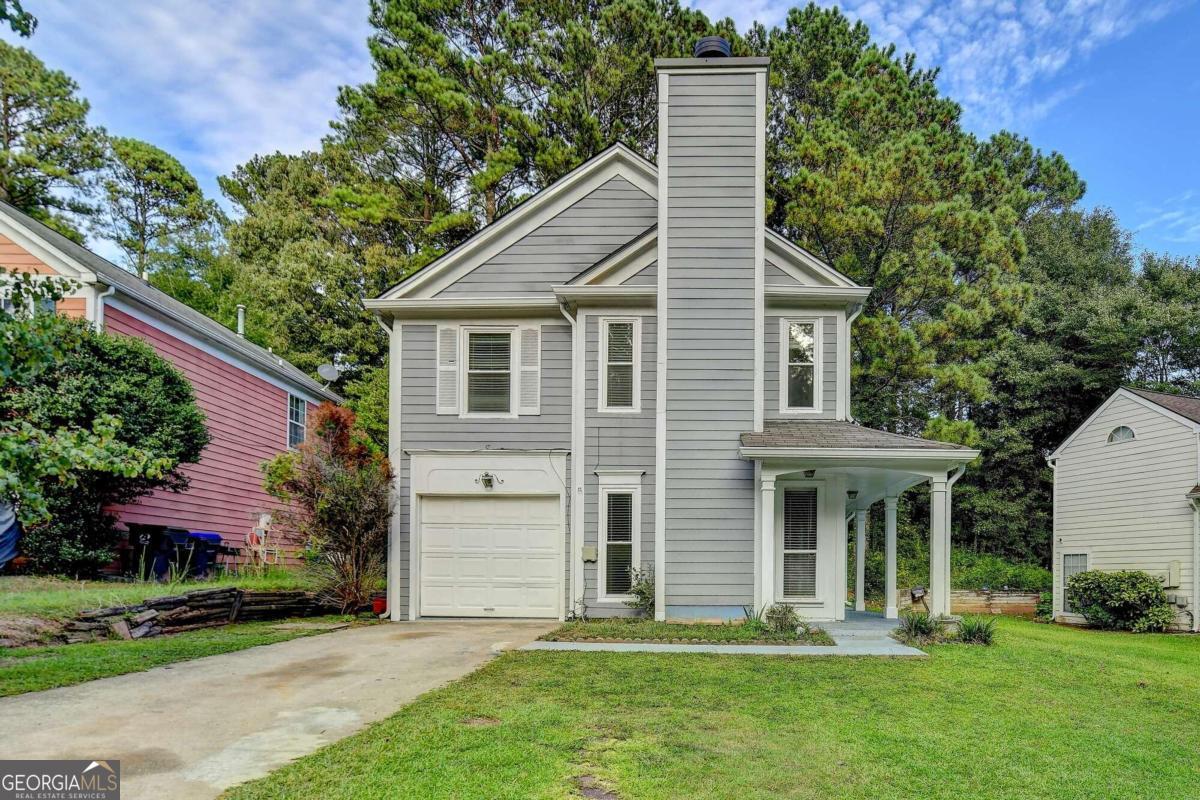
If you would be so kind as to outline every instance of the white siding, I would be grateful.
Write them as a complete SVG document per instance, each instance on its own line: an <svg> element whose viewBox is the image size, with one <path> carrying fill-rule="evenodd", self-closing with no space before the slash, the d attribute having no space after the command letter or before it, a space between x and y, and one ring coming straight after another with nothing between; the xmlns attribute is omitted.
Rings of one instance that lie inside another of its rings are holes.
<svg viewBox="0 0 1200 800"><path fill-rule="evenodd" d="M1180 586L1167 592L1192 596L1192 510L1185 496L1198 482L1197 440L1192 428L1136 401L1118 395L1059 455L1055 479L1054 607L1057 613L1062 611L1062 555L1072 552L1089 555L1088 569L1166 571L1171 561L1180 561L1182 572ZM1109 444L1107 435L1121 424L1133 428L1137 437L1131 441Z"/></svg>

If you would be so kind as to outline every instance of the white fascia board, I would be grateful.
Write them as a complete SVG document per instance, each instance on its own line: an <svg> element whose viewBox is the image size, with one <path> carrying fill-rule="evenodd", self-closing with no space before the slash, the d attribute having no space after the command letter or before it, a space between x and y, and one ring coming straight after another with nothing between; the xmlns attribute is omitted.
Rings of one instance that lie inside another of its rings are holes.
<svg viewBox="0 0 1200 800"><path fill-rule="evenodd" d="M494 223L484 228L455 248L383 294L379 300L407 297L430 298L465 275L478 266L518 241L614 177L622 177L655 199L658 194L656 172L653 165L623 145L618 144L610 148L534 195Z"/></svg>
<svg viewBox="0 0 1200 800"><path fill-rule="evenodd" d="M552 286L555 297L559 300L575 306L601 304L608 306L655 306L657 298L657 289L653 286L588 286L584 287L572 285L562 286Z"/></svg>
<svg viewBox="0 0 1200 800"><path fill-rule="evenodd" d="M803 274L792 268L788 262L793 261L827 278L833 286L856 287L857 284L812 253L799 246L772 230L768 229L765 236L767 249L778 258L772 261L775 265L802 283L806 280Z"/></svg>
<svg viewBox="0 0 1200 800"><path fill-rule="evenodd" d="M4 210L0 208L0 233L31 254L48 265L61 277L75 280L85 284L94 284L98 281L96 273L49 244L28 229Z"/></svg>
<svg viewBox="0 0 1200 800"><path fill-rule="evenodd" d="M368 310L385 313L394 320L425 319L452 316L469 317L488 316L552 315L559 318L559 302L554 296L542 295L541 296L477 297L370 299L363 302Z"/></svg>
<svg viewBox="0 0 1200 800"><path fill-rule="evenodd" d="M797 301L828 306L847 307L865 302L871 291L872 287L836 287L776 285L768 284L765 288L766 297L771 304L782 306L794 306Z"/></svg>
<svg viewBox="0 0 1200 800"><path fill-rule="evenodd" d="M912 461L945 461L951 464L960 464L969 462L980 456L980 451L972 450L921 448L828 448L806 447L739 447L739 453L745 459L822 459L836 461L884 461L889 460Z"/></svg>
<svg viewBox="0 0 1200 800"><path fill-rule="evenodd" d="M1194 432L1200 431L1200 425L1195 422L1132 392L1124 388L1119 388L1107 399L1048 456L1046 460L1053 460L1058 458L1063 450L1085 429L1119 397L1129 400L1185 426Z"/></svg>

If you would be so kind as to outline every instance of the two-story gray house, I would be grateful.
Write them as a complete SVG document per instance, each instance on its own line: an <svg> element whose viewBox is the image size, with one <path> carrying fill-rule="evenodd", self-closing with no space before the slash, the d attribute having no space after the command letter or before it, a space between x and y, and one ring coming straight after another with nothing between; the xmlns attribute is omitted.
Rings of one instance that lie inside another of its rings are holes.
<svg viewBox="0 0 1200 800"><path fill-rule="evenodd" d="M745 608L786 601L813 620L843 619L848 598L847 521L856 518L861 543L867 509L882 499L887 518L888 598L895 598L895 498L908 487L931 484L931 607L948 610L950 491L976 450L868 429L850 420L850 327L870 292L764 226L767 58L727 58L710 44L694 58L657 60L659 127L658 166L618 144L596 156L369 304L390 330L390 451L397 474L398 501L388 560L389 607L395 620L434 616L561 617L585 607L590 616L629 614L630 567L653 571L658 619L739 619Z"/></svg>

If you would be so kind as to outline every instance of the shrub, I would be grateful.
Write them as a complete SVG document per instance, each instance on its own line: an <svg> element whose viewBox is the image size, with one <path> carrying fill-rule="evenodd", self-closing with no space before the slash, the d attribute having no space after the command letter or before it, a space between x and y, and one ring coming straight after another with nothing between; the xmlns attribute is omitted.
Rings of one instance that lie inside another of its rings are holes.
<svg viewBox="0 0 1200 800"><path fill-rule="evenodd" d="M373 592L383 583L385 550L393 507L390 491L393 475L389 462L355 426L355 415L347 409L324 403L316 410L307 441L295 452L281 454L263 465L265 490L288 505L280 515L286 523L311 541L318 557L314 570L321 582L321 595L348 613L367 605Z"/></svg>
<svg viewBox="0 0 1200 800"><path fill-rule="evenodd" d="M45 446L65 436L83 437L87 448L63 453L63 463L50 470L18 470L17 481L36 488L36 497L16 498L38 504L40 520L28 525L21 547L37 571L86 576L111 561L118 536L115 519L105 508L131 502L157 489L183 491L189 484L179 465L197 462L208 438L203 415L195 402L192 386L180 372L141 340L96 332L88 323L38 314L67 345L49 366L16 378L0 397L0 425L6 428L1 438L12 439L23 431L42 450L36 455L44 461L54 448Z"/></svg>
<svg viewBox="0 0 1200 800"><path fill-rule="evenodd" d="M785 603L775 603L766 610L764 620L768 628L773 632L780 633L795 631L800 627L802 620L793 606Z"/></svg>
<svg viewBox="0 0 1200 800"><path fill-rule="evenodd" d="M973 644L990 645L994 643L996 622L995 618L990 617L972 616L963 618L959 624L958 631L958 639L964 643Z"/></svg>
<svg viewBox="0 0 1200 800"><path fill-rule="evenodd" d="M896 633L897 638L906 643L929 643L938 641L944 638L947 621L941 617L928 614L907 611L901 613Z"/></svg>
<svg viewBox="0 0 1200 800"><path fill-rule="evenodd" d="M652 569L631 567L630 570L631 584L629 594L633 596L631 600L625 601L625 605L637 611L644 616L653 616L655 608L655 581Z"/></svg>
<svg viewBox="0 0 1200 800"><path fill-rule="evenodd" d="M1175 619L1175 612L1167 601L1161 583L1153 576L1141 571L1125 571L1105 572L1094 570L1076 574L1068 581L1067 594L1072 606L1093 626L1104 629L1140 632L1165 630Z"/></svg>
<svg viewBox="0 0 1200 800"><path fill-rule="evenodd" d="M1048 623L1053 621L1053 592L1041 592L1035 610L1035 621Z"/></svg>
<svg viewBox="0 0 1200 800"><path fill-rule="evenodd" d="M744 618L743 626L757 633L766 633L769 629L764 617L764 611L751 606L743 606Z"/></svg>

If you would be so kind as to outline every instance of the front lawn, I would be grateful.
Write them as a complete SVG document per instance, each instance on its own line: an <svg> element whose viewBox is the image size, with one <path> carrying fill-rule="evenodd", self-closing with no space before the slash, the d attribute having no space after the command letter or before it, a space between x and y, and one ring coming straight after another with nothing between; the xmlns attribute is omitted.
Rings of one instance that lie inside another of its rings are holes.
<svg viewBox="0 0 1200 800"><path fill-rule="evenodd" d="M232 800L275 798L560 798L579 794L581 785L598 782L622 800L665 798L1179 798L1200 796L1200 637L1112 634L1002 619L996 646L943 645L931 647L929 659L763 657L727 655L512 651L467 678L428 695L381 723L226 795Z"/></svg>
<svg viewBox="0 0 1200 800"><path fill-rule="evenodd" d="M213 628L130 641L117 640L67 645L0 649L0 697L76 684L100 678L141 671L171 663L234 651L320 633L316 628L275 629L287 620L241 623ZM303 623L348 622L349 617L308 617Z"/></svg>
<svg viewBox="0 0 1200 800"><path fill-rule="evenodd" d="M570 622L540 638L547 641L617 641L700 642L740 644L753 643L801 645L834 645L833 639L821 629L815 628L808 632L787 631L775 632L740 624L670 623L644 619L618 618Z"/></svg>

